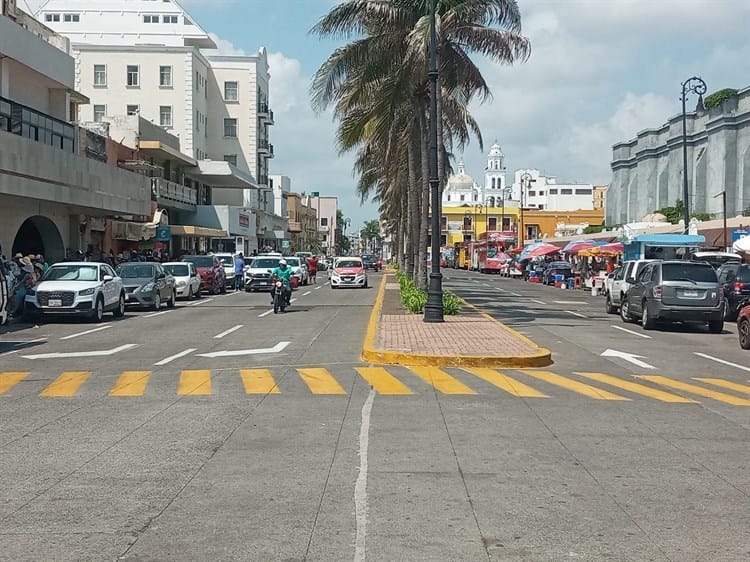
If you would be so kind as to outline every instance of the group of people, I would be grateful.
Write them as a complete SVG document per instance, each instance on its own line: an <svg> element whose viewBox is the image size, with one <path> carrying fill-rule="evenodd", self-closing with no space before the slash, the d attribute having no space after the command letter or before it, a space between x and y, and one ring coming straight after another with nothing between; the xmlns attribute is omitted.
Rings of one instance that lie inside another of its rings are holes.
<svg viewBox="0 0 750 562"><path fill-rule="evenodd" d="M20 316L23 312L24 302L27 291L37 283L49 267L43 255L35 254L24 255L17 252L10 261L4 256L0 256L0 274L4 277L8 292L8 311L10 317Z"/></svg>

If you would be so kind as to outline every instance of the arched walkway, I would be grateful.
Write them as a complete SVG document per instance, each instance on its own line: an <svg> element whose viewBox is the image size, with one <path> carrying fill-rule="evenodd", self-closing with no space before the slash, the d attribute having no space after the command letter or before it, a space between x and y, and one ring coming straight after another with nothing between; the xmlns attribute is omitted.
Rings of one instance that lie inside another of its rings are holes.
<svg viewBox="0 0 750 562"><path fill-rule="evenodd" d="M33 254L43 254L48 263L65 260L65 249L61 234L53 221L46 217L38 215L27 218L22 224L15 237L13 244L12 255L19 253L24 255Z"/></svg>

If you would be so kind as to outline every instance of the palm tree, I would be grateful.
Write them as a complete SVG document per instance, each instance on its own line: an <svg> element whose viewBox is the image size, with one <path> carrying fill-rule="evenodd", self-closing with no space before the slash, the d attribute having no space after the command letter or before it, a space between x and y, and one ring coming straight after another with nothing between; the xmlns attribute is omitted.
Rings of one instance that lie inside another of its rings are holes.
<svg viewBox="0 0 750 562"><path fill-rule="evenodd" d="M333 8L311 31L317 35L352 39L349 43L333 52L316 73L312 87L313 106L320 111L334 105L334 114L339 120L338 144L341 151L359 150L355 170L361 176L357 190L363 199L374 196L381 202L380 211L391 234L396 234L400 265L422 286L426 286L426 245L429 211L429 199L427 139L428 119L429 0L348 0ZM492 94L479 70L470 57L471 53L488 56L500 64L510 64L529 56L529 43L520 33L520 13L515 0L437 0L437 31L441 78L438 101L439 167L441 178L447 174L449 153L454 147L463 148L473 134L482 143L479 128L467 109L472 99L487 100Z"/></svg>
<svg viewBox="0 0 750 562"><path fill-rule="evenodd" d="M360 233L361 238L366 242L365 247L370 251L376 251L377 241L381 238L380 234L381 230L379 221L375 219L375 220L366 221Z"/></svg>

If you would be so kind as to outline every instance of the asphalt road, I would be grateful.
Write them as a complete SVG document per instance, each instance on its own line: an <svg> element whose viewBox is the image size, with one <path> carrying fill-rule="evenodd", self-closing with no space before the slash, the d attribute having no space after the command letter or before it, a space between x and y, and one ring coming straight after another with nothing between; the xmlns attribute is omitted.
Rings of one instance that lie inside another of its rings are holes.
<svg viewBox="0 0 750 562"><path fill-rule="evenodd" d="M267 294L230 294L180 305L172 311L130 313L122 320L96 325L62 321L0 334L0 560L457 560L744 560L750 556L749 372L694 354L703 353L743 366L750 362L737 348L736 335L654 331L647 334L604 313L602 299L478 274L447 271L446 285L552 350L556 365L538 371L503 371L506 391L485 374L445 368L446 377L423 378L403 366L369 370L358 359L376 290L331 290L329 286L301 287L288 314L273 315ZM621 359L600 357L606 349L637 353L652 369L642 369ZM706 396L664 385L672 380L710 390ZM632 377L636 374L665 377L657 382ZM595 380L575 373L612 376Z"/></svg>

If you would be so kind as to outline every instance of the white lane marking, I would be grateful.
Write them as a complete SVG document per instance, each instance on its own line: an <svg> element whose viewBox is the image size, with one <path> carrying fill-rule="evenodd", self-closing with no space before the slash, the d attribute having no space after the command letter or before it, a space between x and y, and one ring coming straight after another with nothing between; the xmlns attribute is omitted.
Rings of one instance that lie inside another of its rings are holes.
<svg viewBox="0 0 750 562"><path fill-rule="evenodd" d="M317 287L314 289L316 291L321 289L323 287L321 286Z"/></svg>
<svg viewBox="0 0 750 562"><path fill-rule="evenodd" d="M290 298L290 303L292 303L296 301L297 300L296 298L292 298L291 300Z"/></svg>
<svg viewBox="0 0 750 562"><path fill-rule="evenodd" d="M306 296L311 294L312 291L309 291L305 293L301 296Z"/></svg>
<svg viewBox="0 0 750 562"><path fill-rule="evenodd" d="M547 304L543 301L532 299L532 303L533 302L537 303L541 305L545 305Z"/></svg>
<svg viewBox="0 0 750 562"><path fill-rule="evenodd" d="M258 317L264 317L272 313L273 313L273 309L271 309L259 315Z"/></svg>
<svg viewBox="0 0 750 562"><path fill-rule="evenodd" d="M582 305L586 304L585 302L581 301L553 301L554 303L559 304L564 304L568 305L573 304L578 305Z"/></svg>
<svg viewBox="0 0 750 562"><path fill-rule="evenodd" d="M505 291L503 289L499 288L496 287L496 290L501 292Z"/></svg>
<svg viewBox="0 0 750 562"><path fill-rule="evenodd" d="M563 312L582 318L587 318L585 315L572 311L567 310Z"/></svg>
<svg viewBox="0 0 750 562"><path fill-rule="evenodd" d="M8 356L19 352L23 350L18 349L20 350L16 350L10 351L0 354L0 357Z"/></svg>
<svg viewBox="0 0 750 562"><path fill-rule="evenodd" d="M93 333L108 329L112 327L111 325L103 325L103 326L82 332L71 335L65 337L61 337L60 340L68 340L72 339Z"/></svg>
<svg viewBox="0 0 750 562"><path fill-rule="evenodd" d="M169 310L165 311L157 312L142 316L144 317L142 318L150 318L162 315L167 314L171 312L172 311Z"/></svg>
<svg viewBox="0 0 750 562"><path fill-rule="evenodd" d="M220 339L242 328L245 325L237 325L221 333L214 336L214 339Z"/></svg>
<svg viewBox="0 0 750 562"><path fill-rule="evenodd" d="M161 366L166 365L175 360L190 354L197 350L197 348L190 348L174 355L168 357L158 362L154 363L155 366Z"/></svg>
<svg viewBox="0 0 750 562"><path fill-rule="evenodd" d="M66 358L89 357L96 357L107 356L138 347L138 344L128 344L109 350L82 352L58 353L53 353L34 355L21 356L27 359L47 359Z"/></svg>
<svg viewBox="0 0 750 562"><path fill-rule="evenodd" d="M612 325L611 327L618 330L637 336L646 339L652 339L651 336L629 330L620 326Z"/></svg>
<svg viewBox="0 0 750 562"><path fill-rule="evenodd" d="M490 284L486 283L483 283L481 284L487 287L490 287Z"/></svg>
<svg viewBox="0 0 750 562"><path fill-rule="evenodd" d="M324 286L329 284L331 282L329 281L327 282L326 283L325 281Z"/></svg>
<svg viewBox="0 0 750 562"><path fill-rule="evenodd" d="M694 354L701 357L723 364L729 366L743 370L750 373L750 367L743 366L741 365L724 360L706 354L694 352Z"/></svg>
<svg viewBox="0 0 750 562"><path fill-rule="evenodd" d="M215 299L212 298L206 298L190 305L191 306L198 306L211 301Z"/></svg>
<svg viewBox="0 0 750 562"><path fill-rule="evenodd" d="M617 350L608 349L600 355L603 357L614 357L622 359L631 363L641 368L648 369L655 369L655 367L651 365L639 360L641 359L645 359L646 357L630 353L617 351Z"/></svg>
<svg viewBox="0 0 750 562"><path fill-rule="evenodd" d="M512 292L510 292L510 294L517 297L521 297L522 295L518 293Z"/></svg>
<svg viewBox="0 0 750 562"><path fill-rule="evenodd" d="M359 438L359 448L360 464L359 473L355 485L354 499L355 503L356 527L355 553L354 562L364 562L366 555L366 546L368 503L367 488L368 466L369 432L372 406L376 392L371 389L362 409L362 419Z"/></svg>
<svg viewBox="0 0 750 562"><path fill-rule="evenodd" d="M280 342L271 348L252 349L240 350L234 350L220 351L203 354L198 354L198 356L210 358L223 357L232 357L249 355L266 354L278 353L284 350L292 342Z"/></svg>
<svg viewBox="0 0 750 562"><path fill-rule="evenodd" d="M11 344L14 346L21 346L31 344L44 342L48 341L46 337L42 337L44 338L40 338L32 340L25 340L13 342L9 341L3 343Z"/></svg>

